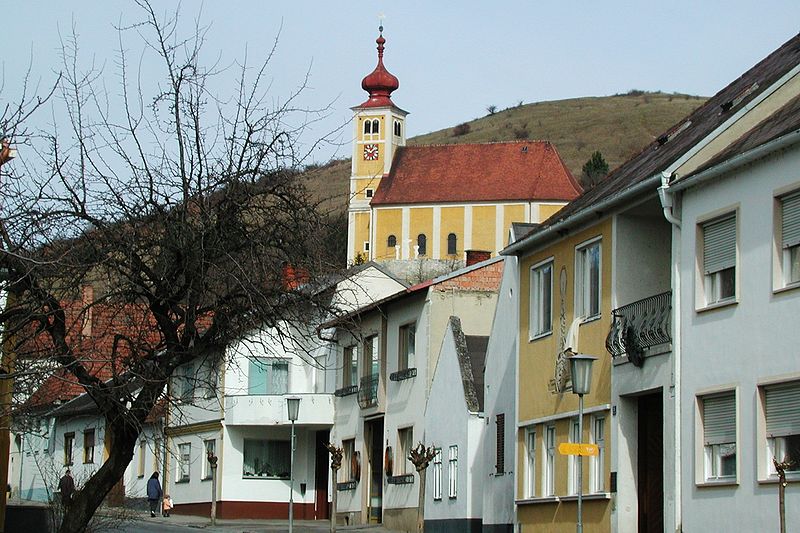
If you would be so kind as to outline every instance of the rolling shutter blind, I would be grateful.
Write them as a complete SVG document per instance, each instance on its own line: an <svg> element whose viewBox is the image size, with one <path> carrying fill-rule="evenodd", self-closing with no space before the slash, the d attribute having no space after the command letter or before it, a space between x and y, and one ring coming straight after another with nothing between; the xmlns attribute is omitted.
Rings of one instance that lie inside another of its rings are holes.
<svg viewBox="0 0 800 533"><path fill-rule="evenodd" d="M735 396L734 392L704 397L703 400L703 419L704 445L731 443L736 442L736 429Z"/></svg>
<svg viewBox="0 0 800 533"><path fill-rule="evenodd" d="M766 429L769 436L777 437L800 434L800 381L786 384L765 387L766 419Z"/></svg>
<svg viewBox="0 0 800 533"><path fill-rule="evenodd" d="M786 196L781 199L782 211L782 246L785 248L794 246L800 244L800 191Z"/></svg>
<svg viewBox="0 0 800 533"><path fill-rule="evenodd" d="M703 231L704 273L707 274L717 272L725 269L735 267L736 257L736 219L735 215L731 215L719 220L714 221L703 226Z"/></svg>

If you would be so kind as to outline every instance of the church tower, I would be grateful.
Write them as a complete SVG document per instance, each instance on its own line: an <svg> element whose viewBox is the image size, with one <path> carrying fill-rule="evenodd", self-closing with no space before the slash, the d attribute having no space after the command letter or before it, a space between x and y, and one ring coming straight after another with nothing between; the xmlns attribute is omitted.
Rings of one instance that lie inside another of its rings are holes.
<svg viewBox="0 0 800 533"><path fill-rule="evenodd" d="M386 70L383 63L384 47L386 41L382 35L383 26L377 39L378 62L374 70L362 80L362 87L369 95L368 99L361 104L352 108L354 115L354 134L348 215L348 263L351 264L357 260L368 260L372 258L372 244L373 223L371 219L370 202L384 175L389 173L396 148L405 145L405 119L407 112L395 106L391 99L391 93L400 87L398 79Z"/></svg>

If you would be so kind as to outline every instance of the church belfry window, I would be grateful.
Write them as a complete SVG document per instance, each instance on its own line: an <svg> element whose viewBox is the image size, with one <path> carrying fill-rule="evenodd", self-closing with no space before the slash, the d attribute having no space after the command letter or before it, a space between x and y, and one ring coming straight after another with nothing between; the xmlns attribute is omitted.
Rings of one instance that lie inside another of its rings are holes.
<svg viewBox="0 0 800 533"><path fill-rule="evenodd" d="M400 121L396 120L394 122L394 135L400 137L402 133L402 127Z"/></svg>
<svg viewBox="0 0 800 533"><path fill-rule="evenodd" d="M426 243L427 239L425 234L419 234L417 238L418 254L418 255L422 256L426 255Z"/></svg>
<svg viewBox="0 0 800 533"><path fill-rule="evenodd" d="M378 119L374 119L372 122L372 133L377 135L380 131L380 124Z"/></svg>
<svg viewBox="0 0 800 533"><path fill-rule="evenodd" d="M455 233L450 233L447 238L447 255L455 255L457 252L457 237Z"/></svg>
<svg viewBox="0 0 800 533"><path fill-rule="evenodd" d="M364 134L370 134L372 133L371 126L371 122L370 120L366 120L364 123Z"/></svg>
<svg viewBox="0 0 800 533"><path fill-rule="evenodd" d="M397 242L396 236L392 234L388 236L387 243L387 247L393 248L396 246Z"/></svg>

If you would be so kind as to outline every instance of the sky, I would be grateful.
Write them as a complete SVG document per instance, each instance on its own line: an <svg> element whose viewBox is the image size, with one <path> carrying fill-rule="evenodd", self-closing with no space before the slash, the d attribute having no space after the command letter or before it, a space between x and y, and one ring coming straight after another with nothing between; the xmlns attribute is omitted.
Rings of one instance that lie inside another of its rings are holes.
<svg viewBox="0 0 800 533"><path fill-rule="evenodd" d="M187 27L197 20L210 27L204 49L208 58L229 64L246 53L251 62L266 56L277 38L277 45L269 73L272 95L278 102L299 86L307 72L311 74L301 102L309 108L329 107L325 117L308 134L318 137L347 123L353 107L367 98L359 83L376 65L375 37L381 20L386 40L385 65L401 82L391 99L410 114L407 120L408 137L448 127L485 115L487 106L507 107L530 102L623 93L633 88L711 96L800 30L800 4L797 0L624 2L615 0L537 2L529 1L341 0L284 1L228 0L221 2L154 0L156 11L168 12L179 5ZM53 81L60 66L60 40L76 26L82 64L102 66L101 81L110 89L116 81L119 40L115 26L133 23L141 17L133 0L73 0L66 2L27 0L5 10L2 41L0 106L17 100L26 70L41 92ZM318 147L312 158L317 161L350 156L351 127L340 128L333 143ZM44 125L58 118L52 113L40 113L31 120ZM132 34L125 37L125 48L136 51L142 47Z"/></svg>

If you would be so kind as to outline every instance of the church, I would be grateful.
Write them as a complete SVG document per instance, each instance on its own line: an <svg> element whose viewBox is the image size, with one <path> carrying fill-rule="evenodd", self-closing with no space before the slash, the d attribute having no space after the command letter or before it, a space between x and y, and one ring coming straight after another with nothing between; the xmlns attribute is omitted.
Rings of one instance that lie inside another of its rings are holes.
<svg viewBox="0 0 800 533"><path fill-rule="evenodd" d="M572 176L553 145L547 141L524 141L416 146L406 146L406 120L408 113L394 104L390 96L399 86L399 80L386 69L383 62L385 42L381 29L377 42L378 62L374 70L362 80L362 87L369 95L366 101L354 107L354 136L348 210L348 264L373 260L381 262L425 259L462 266L468 252L477 251L493 256L506 246L511 223L538 223L548 218L583 191Z"/></svg>

